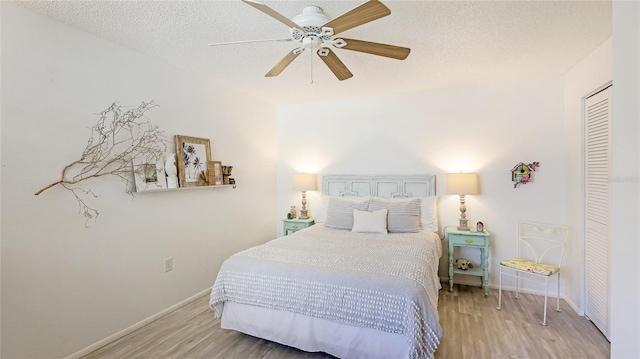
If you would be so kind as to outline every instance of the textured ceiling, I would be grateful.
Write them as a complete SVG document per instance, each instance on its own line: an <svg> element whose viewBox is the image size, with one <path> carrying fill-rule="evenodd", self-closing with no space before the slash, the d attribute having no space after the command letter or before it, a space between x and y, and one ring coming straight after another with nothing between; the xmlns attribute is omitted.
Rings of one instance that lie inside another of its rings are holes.
<svg viewBox="0 0 640 359"><path fill-rule="evenodd" d="M181 68L208 74L213 81L276 104L329 100L477 84L481 83L561 75L612 35L611 1L415 1L381 0L392 11L391 15L344 32L344 37L409 47L413 50L408 58L402 61L339 49L334 51L355 76L340 83L317 56L312 57L308 51L301 55L277 77L265 78L265 74L297 44L290 42L269 42L208 47L208 43L289 37L288 27L239 0L221 1L24 1L19 5ZM306 5L319 5L330 18L334 18L364 2L312 0L278 1L260 0L289 19L298 15Z"/></svg>

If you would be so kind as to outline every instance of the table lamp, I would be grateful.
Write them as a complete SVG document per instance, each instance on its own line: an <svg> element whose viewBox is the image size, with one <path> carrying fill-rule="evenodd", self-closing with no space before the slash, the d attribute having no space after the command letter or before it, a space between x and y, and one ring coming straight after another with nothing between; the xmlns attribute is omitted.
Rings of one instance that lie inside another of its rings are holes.
<svg viewBox="0 0 640 359"><path fill-rule="evenodd" d="M479 193L478 188L478 183L477 174L473 173L464 173L459 173L447 174L447 194L458 194L460 197L460 216L458 230L469 231L468 222L466 215L465 195L474 195Z"/></svg>
<svg viewBox="0 0 640 359"><path fill-rule="evenodd" d="M298 173L294 174L293 183L293 189L296 190L302 191L302 207L300 211L299 219L309 219L308 212L306 208L306 190L317 190L317 178L316 174L304 173Z"/></svg>

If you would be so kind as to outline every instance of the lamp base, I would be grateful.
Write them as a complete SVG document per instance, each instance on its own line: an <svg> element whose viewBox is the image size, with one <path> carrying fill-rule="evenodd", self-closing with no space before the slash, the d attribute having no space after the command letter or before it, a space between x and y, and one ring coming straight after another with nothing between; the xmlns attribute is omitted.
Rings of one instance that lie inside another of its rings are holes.
<svg viewBox="0 0 640 359"><path fill-rule="evenodd" d="M307 204L306 197L306 191L303 190L302 193L302 207L300 211L299 219L308 219L310 218L308 215L308 211L306 207L306 202Z"/></svg>
<svg viewBox="0 0 640 359"><path fill-rule="evenodd" d="M465 218L460 218L459 221L459 225L457 228L458 230L463 231L470 231L470 229L468 226L468 220Z"/></svg>
<svg viewBox="0 0 640 359"><path fill-rule="evenodd" d="M466 210L465 199L465 195L460 195L460 211L459 226L456 228L461 231L470 231L470 229L468 226L468 219L466 219Z"/></svg>

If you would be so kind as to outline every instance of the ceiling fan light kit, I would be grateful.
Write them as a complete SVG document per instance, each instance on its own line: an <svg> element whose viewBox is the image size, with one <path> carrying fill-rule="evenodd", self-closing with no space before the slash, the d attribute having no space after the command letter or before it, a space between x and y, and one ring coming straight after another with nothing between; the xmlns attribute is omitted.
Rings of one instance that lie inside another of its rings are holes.
<svg viewBox="0 0 640 359"><path fill-rule="evenodd" d="M378 0L370 0L340 16L330 20L318 6L307 6L303 9L301 14L296 16L291 20L265 5L254 0L242 0L242 1L290 27L291 39L280 39L230 42L219 44L209 44L211 46L255 42L272 41L299 41L300 46L292 50L271 69L265 76L270 77L279 75L296 57L306 50L315 51L340 82L354 76L330 48L333 47L401 60L406 59L410 52L409 48L359 40L333 37L342 32L389 15L391 11Z"/></svg>

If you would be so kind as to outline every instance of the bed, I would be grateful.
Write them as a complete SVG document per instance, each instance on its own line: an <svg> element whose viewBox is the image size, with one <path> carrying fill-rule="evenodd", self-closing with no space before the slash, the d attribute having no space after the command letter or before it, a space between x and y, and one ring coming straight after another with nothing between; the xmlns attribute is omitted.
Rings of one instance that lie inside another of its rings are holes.
<svg viewBox="0 0 640 359"><path fill-rule="evenodd" d="M235 254L223 263L211 292L210 305L216 316L221 318L221 328L234 330L311 352L324 352L340 358L432 358L442 336L437 310L439 283L437 272L442 249L437 227L435 177L431 175L408 176L323 176L321 207L315 211L317 221L316 225Z"/></svg>

